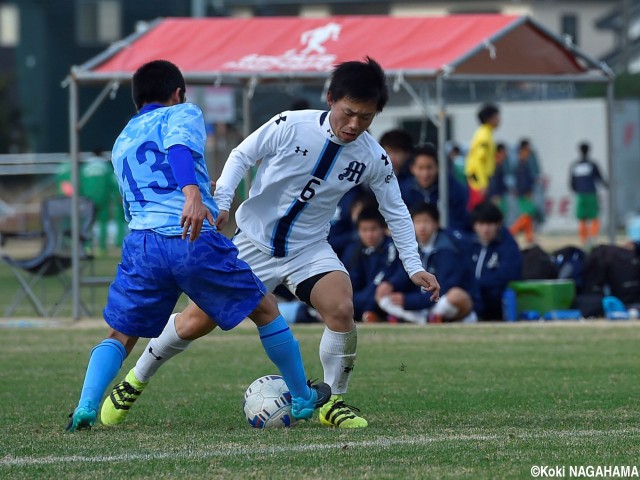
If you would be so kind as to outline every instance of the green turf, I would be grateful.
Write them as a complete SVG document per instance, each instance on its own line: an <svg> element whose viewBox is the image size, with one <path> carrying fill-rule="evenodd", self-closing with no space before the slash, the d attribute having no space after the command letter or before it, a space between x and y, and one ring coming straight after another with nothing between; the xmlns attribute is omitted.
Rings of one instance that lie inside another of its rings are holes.
<svg viewBox="0 0 640 480"><path fill-rule="evenodd" d="M415 327L411 326L362 326L358 361L347 400L361 408L371 428L354 431L327 429L314 420L287 430L262 431L250 429L241 412L241 396L250 382L261 375L275 372L263 353L253 327L225 333L217 332L193 344L186 353L165 366L147 389L124 424L108 429L99 425L92 430L67 434L62 431L68 414L76 402L90 348L101 339L105 328L0 329L0 478L285 478L341 479L346 478L528 478L533 465L565 466L567 478L570 465L640 465L640 322L613 322L593 324L531 324ZM322 377L317 351L321 326L295 327L311 377ZM141 342L122 370L128 371L143 346Z"/></svg>

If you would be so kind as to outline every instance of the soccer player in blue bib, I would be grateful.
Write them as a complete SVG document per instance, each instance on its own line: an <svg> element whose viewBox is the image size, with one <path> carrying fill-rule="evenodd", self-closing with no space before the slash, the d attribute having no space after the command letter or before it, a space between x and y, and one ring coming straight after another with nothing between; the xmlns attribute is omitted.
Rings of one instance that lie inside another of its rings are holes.
<svg viewBox="0 0 640 480"><path fill-rule="evenodd" d="M277 115L250 135L232 151L216 184L215 199L221 210L217 222L220 227L228 220L230 207L236 188L248 169L261 161L249 195L236 212L236 221L241 232L233 239L242 257L270 291L282 283L299 298L317 310L326 324L320 343L320 358L324 372L324 381L332 387L332 399L318 411L322 425L343 428L360 428L368 426L368 421L344 401L356 357L357 333L354 315L352 286L347 271L327 241L329 226L341 198L356 185L368 185L376 196L380 211L389 227L403 265L412 282L430 292L433 300L439 297L439 286L435 277L424 270L420 259L412 221L402 198L389 156L366 130L387 102L388 94L384 70L373 60L369 58L364 62L354 61L341 63L333 70L327 96L329 111L312 110L288 111ZM164 331L159 338L151 340L149 347L161 352L162 360L158 361L145 350L132 372L136 379L146 383L162 364L174 355L175 350L166 340ZM193 303L177 317L188 326L194 337L207 333L210 323L204 310ZM120 423L127 414L112 397L104 403L101 413L103 423Z"/></svg>
<svg viewBox="0 0 640 480"><path fill-rule="evenodd" d="M204 161L205 127L202 112L198 107L185 101L185 81L179 69L170 62L157 60L141 66L133 76L133 99L139 113L132 118L116 140L112 153L112 161L123 200L124 210L131 232L124 241L121 262L109 291L104 317L110 328L108 336L92 350L79 402L65 429L69 431L90 428L96 421L98 408L107 387L116 376L126 356L131 352L139 337L153 338L163 333L166 344L157 348L181 351L197 336L178 317L170 316L181 293L185 293L212 319L206 329L212 330L217 326L224 330L232 329L247 316L255 323L267 355L279 369L292 395L292 416L297 419L309 419L314 411L331 399L330 387L323 383L312 385L307 382L298 343L279 311L275 300L245 262L238 258L238 251L232 242L217 231L215 223L219 210L210 192L210 182ZM142 387L133 374L111 395L118 398L120 410L126 411Z"/></svg>

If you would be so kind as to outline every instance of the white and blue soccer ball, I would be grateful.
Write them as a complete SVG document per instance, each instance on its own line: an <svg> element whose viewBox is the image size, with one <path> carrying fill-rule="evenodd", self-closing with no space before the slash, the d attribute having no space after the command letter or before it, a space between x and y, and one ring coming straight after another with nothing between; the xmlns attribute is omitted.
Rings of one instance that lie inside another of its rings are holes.
<svg viewBox="0 0 640 480"><path fill-rule="evenodd" d="M251 426L255 428L275 428L288 427L294 424L296 421L291 414L291 395L286 384L281 376L277 375L267 375L257 379L248 387L244 396L243 407L245 416Z"/></svg>

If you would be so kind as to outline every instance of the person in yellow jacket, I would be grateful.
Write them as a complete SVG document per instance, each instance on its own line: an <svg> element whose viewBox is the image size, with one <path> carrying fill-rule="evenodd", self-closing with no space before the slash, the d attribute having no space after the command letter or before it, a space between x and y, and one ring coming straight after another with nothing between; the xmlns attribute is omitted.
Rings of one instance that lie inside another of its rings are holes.
<svg viewBox="0 0 640 480"><path fill-rule="evenodd" d="M493 131L500 125L500 113L498 108L492 104L484 104L478 113L478 118L481 124L474 134L465 163L465 173L470 192L469 199L469 209L482 202L489 184L489 180L495 170L496 160L495 162L496 149L493 137Z"/></svg>

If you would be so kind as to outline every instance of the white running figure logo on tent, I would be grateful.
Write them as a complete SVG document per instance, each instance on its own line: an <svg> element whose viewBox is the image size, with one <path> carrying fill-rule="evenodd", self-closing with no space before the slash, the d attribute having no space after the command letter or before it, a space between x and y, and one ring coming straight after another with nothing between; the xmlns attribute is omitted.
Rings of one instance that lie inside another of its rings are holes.
<svg viewBox="0 0 640 480"><path fill-rule="evenodd" d="M342 28L339 24L331 22L321 27L306 31L301 34L300 42L304 45L307 45L305 49L300 52L303 54L314 52L321 54L325 53L326 49L322 44L329 40L337 41Z"/></svg>
<svg viewBox="0 0 640 480"><path fill-rule="evenodd" d="M263 70L271 71L286 70L303 70L330 71L336 63L336 54L327 51L323 44L330 40L337 41L342 29L341 24L331 22L319 27L304 31L300 36L300 49L292 48L280 54L268 55L253 53L247 54L237 60L226 62L223 67L230 69L250 71Z"/></svg>

